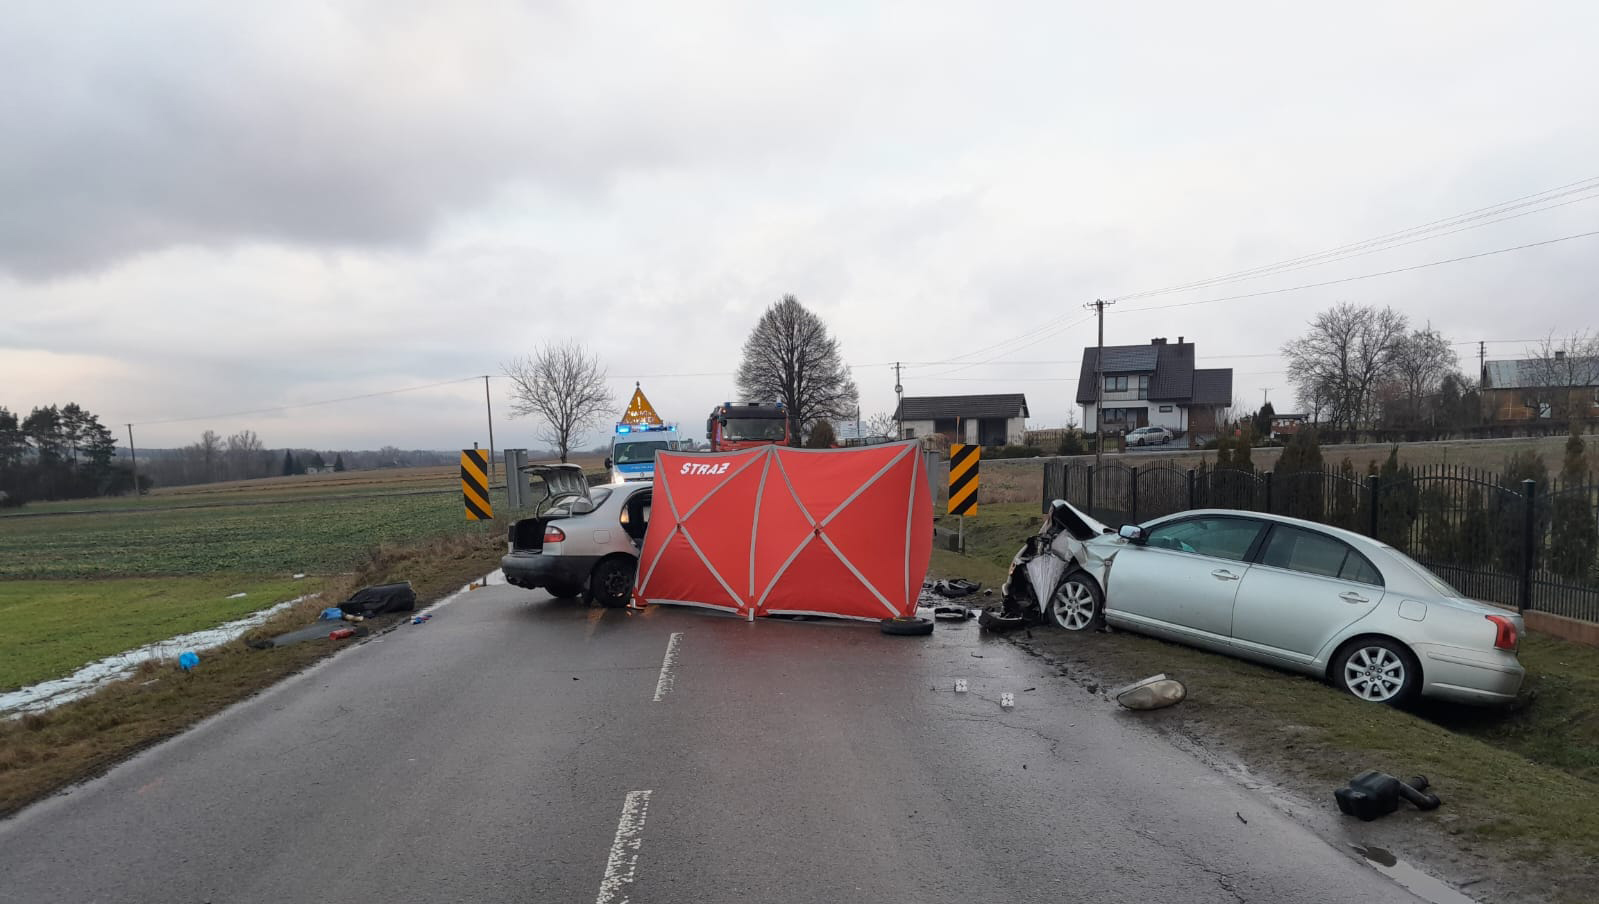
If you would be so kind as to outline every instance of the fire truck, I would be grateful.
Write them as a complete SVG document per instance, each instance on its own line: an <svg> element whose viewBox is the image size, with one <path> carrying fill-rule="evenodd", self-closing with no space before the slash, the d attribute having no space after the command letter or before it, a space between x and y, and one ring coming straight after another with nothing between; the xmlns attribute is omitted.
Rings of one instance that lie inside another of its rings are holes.
<svg viewBox="0 0 1599 904"><path fill-rule="evenodd" d="M788 413L782 405L737 404L725 402L712 411L707 422L707 436L712 452L737 450L766 445L787 445L790 441L790 429Z"/></svg>

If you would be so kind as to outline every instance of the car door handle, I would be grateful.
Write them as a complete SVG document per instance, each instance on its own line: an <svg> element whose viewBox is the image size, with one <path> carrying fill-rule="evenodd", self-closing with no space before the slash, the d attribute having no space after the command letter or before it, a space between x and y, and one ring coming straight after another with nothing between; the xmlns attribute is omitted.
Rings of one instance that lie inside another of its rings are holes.
<svg viewBox="0 0 1599 904"><path fill-rule="evenodd" d="M1349 603L1357 604L1370 602L1368 598L1354 591L1350 591L1340 594L1340 598Z"/></svg>
<svg viewBox="0 0 1599 904"><path fill-rule="evenodd" d="M1214 577L1221 580L1238 580L1239 576L1231 572L1224 569L1218 569L1211 572Z"/></svg>

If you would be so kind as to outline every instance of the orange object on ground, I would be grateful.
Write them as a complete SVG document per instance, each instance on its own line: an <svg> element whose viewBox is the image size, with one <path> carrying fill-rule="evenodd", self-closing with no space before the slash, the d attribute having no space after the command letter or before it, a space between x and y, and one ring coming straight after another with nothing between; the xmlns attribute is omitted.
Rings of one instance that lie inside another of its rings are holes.
<svg viewBox="0 0 1599 904"><path fill-rule="evenodd" d="M930 489L918 442L898 442L868 447L812 450L773 446L715 454L658 453L652 511L638 567L634 596L649 602L703 606L745 615L800 614L830 615L874 620L913 613L930 558L932 533Z"/></svg>

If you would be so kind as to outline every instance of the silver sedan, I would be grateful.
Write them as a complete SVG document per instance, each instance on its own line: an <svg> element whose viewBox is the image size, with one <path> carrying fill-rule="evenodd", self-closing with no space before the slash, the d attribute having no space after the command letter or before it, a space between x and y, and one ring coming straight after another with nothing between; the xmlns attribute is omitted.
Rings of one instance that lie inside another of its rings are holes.
<svg viewBox="0 0 1599 904"><path fill-rule="evenodd" d="M1113 532L1062 502L1056 502L1057 532L1048 543L1048 553L1065 563L1048 592L1035 591L1057 626L1077 632L1109 625L1322 677L1365 701L1394 704L1422 696L1475 704L1497 704L1513 701L1526 674L1516 655L1523 622L1515 612L1470 600L1419 563L1389 545L1352 532L1293 518L1228 510L1189 511Z"/></svg>

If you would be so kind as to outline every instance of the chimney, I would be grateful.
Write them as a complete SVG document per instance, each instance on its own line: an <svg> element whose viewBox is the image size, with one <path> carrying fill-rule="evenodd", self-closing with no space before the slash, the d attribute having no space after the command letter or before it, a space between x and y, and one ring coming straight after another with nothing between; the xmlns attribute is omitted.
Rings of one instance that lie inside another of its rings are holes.
<svg viewBox="0 0 1599 904"><path fill-rule="evenodd" d="M1184 338L1183 336L1179 336L1178 340L1178 344L1180 345L1184 344Z"/></svg>
<svg viewBox="0 0 1599 904"><path fill-rule="evenodd" d="M1556 350L1554 353L1554 359L1559 362L1565 358L1565 350Z"/></svg>
<svg viewBox="0 0 1599 904"><path fill-rule="evenodd" d="M1152 345L1160 346L1167 344L1167 339L1164 337L1161 337L1152 339Z"/></svg>

